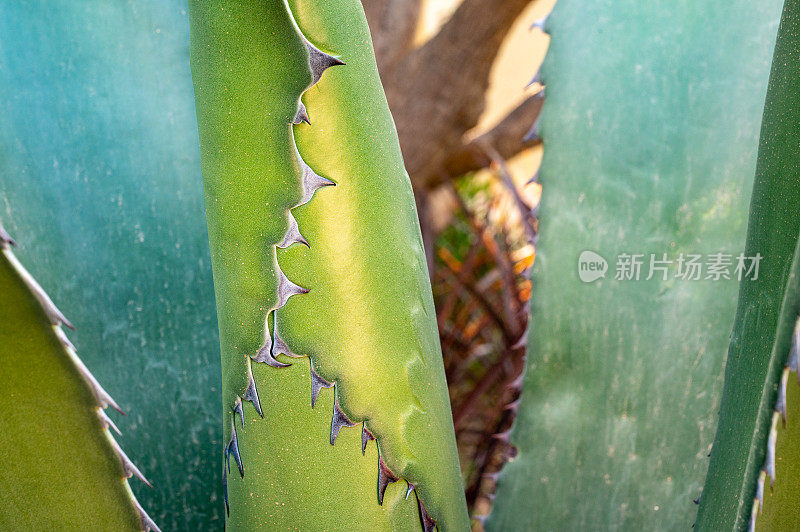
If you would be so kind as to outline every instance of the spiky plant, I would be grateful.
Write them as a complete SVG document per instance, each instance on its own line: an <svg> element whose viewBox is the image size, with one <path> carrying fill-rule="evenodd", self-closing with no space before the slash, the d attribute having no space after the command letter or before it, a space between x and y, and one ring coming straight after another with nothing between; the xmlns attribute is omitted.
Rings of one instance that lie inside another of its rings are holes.
<svg viewBox="0 0 800 532"><path fill-rule="evenodd" d="M221 528L224 514L218 446L221 440L219 345L202 192L199 149L189 59L189 34L185 0L82 1L57 0L50 2L0 1L0 219L20 243L17 255L77 328L69 335L85 363L131 417L123 420L114 412L108 413L124 433L116 439L154 485L152 489L136 481L130 487L161 529L191 531ZM29 425L46 423L39 414L15 429L22 439ZM12 493L16 486L0 481L0 493ZM5 294L0 290L0 306L5 310Z"/></svg>
<svg viewBox="0 0 800 532"><path fill-rule="evenodd" d="M156 510L174 529L219 526L215 482L221 478L230 529L465 530L468 526L429 284L411 191L374 61L364 15L357 0L191 0L192 66L201 144L197 147L181 5L177 2L87 2L7 2L0 12L0 126L2 206L36 248L22 256L90 331L75 335L124 392L144 399L129 442L143 449L159 478ZM688 255L739 252L768 60L763 43L773 36L779 0L754 6L741 0L693 3L561 0L551 27L555 36L543 77L548 83L541 245L538 250L528 366L515 431L498 437L518 448L515 460L503 471L489 529L670 529L689 525L704 472L736 283L661 277L614 281L615 258L622 254ZM774 64L745 256L762 256L759 277L742 285L717 438L697 523L700 529L779 527L795 519L799 391L786 383L798 364L800 300L796 131L800 7L787 2ZM156 529L126 483L137 470L110 436L106 405L115 405L82 363L61 327L67 321L11 251L12 238L0 227L0 351L4 472L0 476L0 529ZM207 414L217 367L207 359L216 346L199 192L201 150L222 347L223 471L203 455L216 434L217 415ZM607 278L583 285L574 273L581 250L595 250L611 262Z"/></svg>
<svg viewBox="0 0 800 532"><path fill-rule="evenodd" d="M785 3L777 40L764 113L747 240L747 254L763 256L758 280L741 285L738 307L728 355L718 429L711 454L711 461L697 517L696 530L779 530L797 527L797 474L800 431L797 390L789 385L789 373L798 371L798 349L800 345L800 264L800 153L797 148L800 143L800 109L796 108L800 97L800 3L790 0ZM790 413L787 427L787 408Z"/></svg>
<svg viewBox="0 0 800 532"><path fill-rule="evenodd" d="M461 530L468 526L432 300L411 189L376 68L363 10L357 0L191 0L191 51L209 227L222 346L225 479L231 529L326 528Z"/></svg>
<svg viewBox="0 0 800 532"><path fill-rule="evenodd" d="M126 480L134 475L149 485L140 471L122 450L109 429L120 432L104 411L109 406L119 410L119 406L102 387L78 356L62 326L73 327L34 278L18 260L11 249L16 243L0 224L0 372L3 390L1 398L3 415L0 419L0 453L3 462L0 525L5 530L40 530L69 528L79 530L159 530L136 499Z"/></svg>
<svg viewBox="0 0 800 532"><path fill-rule="evenodd" d="M560 0L546 24L552 36L541 79L547 84L541 131L544 142L539 243L533 275L532 313L527 365L517 419L509 439L518 454L501 472L494 509L487 523L488 530L574 529L579 530L670 530L690 527L708 462L706 456L713 436L724 355L735 307L736 279L707 279L705 266L700 279L676 277L682 255L684 272L693 254L704 264L715 253L729 254L734 265L744 239L748 195L755 165L758 125L767 79L769 52L780 10L777 0L764 3L717 1L677 4L665 1L607 0L592 3ZM605 277L584 284L578 276L579 256L590 249L609 261ZM618 256L641 260L639 278L617 278ZM647 280L650 258L672 261L665 275L659 270ZM521 512L536 500L535 510Z"/></svg>

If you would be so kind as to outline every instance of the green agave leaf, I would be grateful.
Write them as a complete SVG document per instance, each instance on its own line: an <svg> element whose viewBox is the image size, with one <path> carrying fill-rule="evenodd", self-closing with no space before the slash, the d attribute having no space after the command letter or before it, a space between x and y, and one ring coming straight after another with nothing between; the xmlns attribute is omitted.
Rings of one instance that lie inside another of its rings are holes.
<svg viewBox="0 0 800 532"><path fill-rule="evenodd" d="M119 408L78 357L61 325L72 326L9 248L15 243L0 225L0 371L3 393L0 397L0 454L3 466L0 476L0 527L4 530L159 530L136 500L126 479L134 475L147 482L138 469L126 456L109 432L110 427L118 431L103 410L109 406Z"/></svg>
<svg viewBox="0 0 800 532"><path fill-rule="evenodd" d="M154 484L153 490L134 482L133 489L154 520L167 531L223 528L218 446L221 442L218 337L203 205L198 141L189 63L188 18L184 2L176 0L107 1L103 0L59 0L46 2L0 0L0 214L12 235L25 235L19 257L78 327L71 337L89 368L130 415L119 443ZM24 435L25 425L16 425L16 434Z"/></svg>
<svg viewBox="0 0 800 532"><path fill-rule="evenodd" d="M784 530L797 528L797 506L798 478L796 474L800 434L797 417L797 389L787 390L790 370L797 372L800 304L800 250L797 243L800 229L800 156L797 147L800 142L800 110L796 107L800 97L800 4L789 1L785 5L777 39L763 118L756 176L752 199L747 239L747 253L763 255L759 278L754 282L741 284L736 318L728 354L718 431L715 439L707 478L697 518L697 528L701 530L742 529ZM769 496L763 518L758 516L766 485L775 487L775 498ZM782 429L781 417L785 417L787 404L791 405L787 431Z"/></svg>
<svg viewBox="0 0 800 532"><path fill-rule="evenodd" d="M467 529L468 523L432 299L410 183L404 170L396 134L378 76L366 22L359 1L199 0L190 2L193 70L206 192L206 202L221 333L226 440L225 453L231 529L434 529Z"/></svg>
<svg viewBox="0 0 800 532"><path fill-rule="evenodd" d="M490 530L652 530L689 529L708 462L707 455L714 432L724 357L735 306L736 280L683 280L675 277L679 255L699 254L703 263L714 253L732 254L734 266L744 240L748 195L755 163L758 123L766 87L769 53L780 11L779 2L712 1L688 2L609 0L590 2L560 0L546 26L552 37L542 74L547 94L540 130L544 141L540 238L534 270L529 354L518 417L510 438L518 453L500 475L496 503L486 527ZM578 276L579 256L588 249L608 260L606 276L585 284ZM618 255L644 254L641 281L615 280ZM672 261L665 281L659 271L647 281L650 254Z"/></svg>

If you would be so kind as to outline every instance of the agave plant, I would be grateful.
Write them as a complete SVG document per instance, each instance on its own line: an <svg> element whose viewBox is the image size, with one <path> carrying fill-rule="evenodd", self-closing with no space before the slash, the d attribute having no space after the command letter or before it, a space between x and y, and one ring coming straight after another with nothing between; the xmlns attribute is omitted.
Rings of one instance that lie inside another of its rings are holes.
<svg viewBox="0 0 800 532"><path fill-rule="evenodd" d="M150 5L99 2L5 3L0 10L0 148L0 215L8 231L0 227L0 350L4 471L0 476L0 525L4 529L222 529L251 530L467 530L469 526L431 290L412 191L378 73L364 12L358 0L194 0ZM781 529L796 518L797 389L787 385L800 351L797 190L798 6L786 2L767 91L768 54L780 14L777 0L753 6L742 1L702 3L560 0L553 16L533 29L552 33L551 50L538 82L548 84L544 118L528 135L545 139L541 243L537 245L527 366L513 431L497 436L509 449L487 529L672 529L696 523L697 529ZM735 254L762 258L758 275L748 279L680 278L666 268L645 279L619 272L619 257L650 253L666 265L691 255ZM575 268L582 255L605 267L592 278L581 278ZM122 436L106 407L132 406ZM144 470L154 489L127 484ZM729 324L735 323L721 389ZM757 125L767 96L756 166ZM756 176L744 249L748 193Z"/></svg>
<svg viewBox="0 0 800 532"><path fill-rule="evenodd" d="M359 1L214 1L190 2L192 61L204 171L207 211L222 343L226 504L230 505L229 527L238 528L334 527L409 528L419 520L425 530L466 528L467 519L431 293L410 183L403 167L398 141L380 84L364 15ZM230 461L235 462L241 481L228 478Z"/></svg>
<svg viewBox="0 0 800 532"><path fill-rule="evenodd" d="M193 59L219 300L223 348L225 463L233 461L246 480L236 483L220 471L231 492L231 524L277 526L281 523L362 523L371 518L376 526L466 527L466 514L428 281L410 187L376 71L364 17L358 2L314 8L280 2L222 3L192 3ZM26 94L5 125L6 143L33 152L28 166L15 154L5 165L35 177L3 181L4 199L16 227L29 236L43 230L30 222L53 215L36 210L36 193L65 178L58 163L50 176L39 162L54 159L71 170L89 166L91 175L116 154L105 104L116 107L123 123L141 125L132 147L148 154L144 168L114 165L106 173L114 177L90 190L79 183L57 197L76 200L82 206L62 230L40 233L58 255L68 255L63 245L77 243L96 259L79 268L87 286L104 272L122 276L122 297L143 282L148 298L162 282L169 300L166 310L196 323L214 315L203 305L179 307L186 293L171 288L167 276L130 265L166 266L148 258L180 255L167 249L191 243L186 256L203 264L204 251L194 237L206 235L193 216L178 220L179 211L197 212L191 139L192 122L182 116L175 136L175 116L166 117L151 106L165 97L183 103L189 64L173 65L188 39L172 31L167 54L154 49L159 39L141 29L153 22L131 6L102 7L110 20L85 43L67 42L65 56L79 58L81 75L65 80L44 61L64 44L62 20L91 26L93 6L59 5L48 17L25 3L10 10L10 18L31 31L44 27L50 39L30 56L46 64L39 77L59 80L70 94L50 102L40 83L6 77L7 94ZM136 344L123 346L121 355L164 344L163 331L136 339L137 324L117 318L117 308L91 313L99 303L77 285L67 299L82 313L80 323L98 329L91 343L99 354L109 333L121 327ZM187 442L163 446L150 427L139 427L141 440L149 441L157 490L204 490L186 479L168 473L187 470L193 457ZM110 196L116 208L127 203L146 206L120 226L134 228L135 244L154 243L145 256L125 242L113 246L113 264L102 250L100 234L89 220L107 217L97 199ZM309 43L311 38L349 58L345 75L320 84L306 98L316 127L327 125L350 133L313 138L298 130L296 144L291 124L305 117L299 97L334 59ZM187 334L194 344L176 355L172 368L190 364L194 386L214 371L214 365L199 372L214 337L166 321L166 332ZM77 151L70 141L39 145L34 135L53 115L73 130L94 136ZM167 395L150 394L154 408L183 411L189 388L168 375L148 382ZM238 47L253 35L261 39L240 50L240 65L262 64L247 76L227 77L231 58L208 57L205 45ZM234 99L244 108L232 123L242 133L230 136L216 129L225 125L222 95L232 82L240 91ZM263 499L248 496L256 486L263 497L297 501L265 521ZM123 51L109 42L126 34L120 27L142 23L130 38L138 55L122 60ZM137 198L163 188L165 172L180 195L162 203L156 194L149 208ZM217 192L235 202L249 200L252 210L217 212ZM138 87L100 77L104 65L117 62L118 77L140 78ZM334 182L317 176L325 172L336 180L339 197L328 199L314 188ZM289 296L302 291L289 278L312 289L302 305L284 305ZM228 246L250 249L236 258L248 261L246 271L229 262ZM49 284L57 286L55 261L38 257L38 268L50 273ZM296 241L313 247L305 257L292 248L278 258L276 251ZM173 526L181 520L165 499L158 508ZM251 143L266 148L255 161L239 150ZM186 519L208 527L216 516L191 513ZM277 359L299 353L308 355L305 364L290 365ZM220 160L212 148L217 142L236 147ZM237 168L234 188L226 186L226 164ZM160 71L169 73L168 84L147 85ZM264 475L282 484L278 490L263 489ZM342 16L355 21L351 28L334 31ZM175 413L165 419L192 424L192 417ZM299 207L314 195L319 213ZM146 379L127 377L125 384L146 388ZM197 441L197 425L177 438ZM181 26L165 8L164 26ZM41 98L44 110L22 119ZM120 377L135 364L133 356L120 366ZM170 155L184 151L191 157L168 163ZM91 98L99 82L103 98L98 105ZM252 413L267 415L263 423L250 422ZM156 224L144 217L147 212L158 214ZM358 421L360 430L339 430ZM92 468L83 463L81 473L90 477ZM241 401L251 401L255 409L249 412ZM71 101L88 102L75 111ZM102 43L93 54L84 48Z"/></svg>

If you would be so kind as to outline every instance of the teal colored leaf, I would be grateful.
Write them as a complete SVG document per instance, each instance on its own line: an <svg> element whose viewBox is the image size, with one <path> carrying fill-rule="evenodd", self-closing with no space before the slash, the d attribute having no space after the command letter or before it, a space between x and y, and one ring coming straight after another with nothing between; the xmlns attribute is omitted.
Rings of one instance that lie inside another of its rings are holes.
<svg viewBox="0 0 800 532"><path fill-rule="evenodd" d="M686 2L611 0L588 2L560 0L546 25L552 37L542 76L546 86L546 100L540 129L544 142L540 239L533 276L532 323L522 401L511 439L519 453L500 476L495 508L487 524L489 530L689 530L696 512L693 501L700 493L716 423L724 359L735 308L737 280L683 280L675 277L680 255L700 254L705 279L710 254L730 254L735 267L737 254L743 253L747 207L755 165L759 124L781 2L708 1ZM578 277L578 258L587 249L609 261L605 277L586 284ZM642 254L641 280L615 280L619 255ZM665 281L659 271L647 281L650 257L671 260Z"/></svg>

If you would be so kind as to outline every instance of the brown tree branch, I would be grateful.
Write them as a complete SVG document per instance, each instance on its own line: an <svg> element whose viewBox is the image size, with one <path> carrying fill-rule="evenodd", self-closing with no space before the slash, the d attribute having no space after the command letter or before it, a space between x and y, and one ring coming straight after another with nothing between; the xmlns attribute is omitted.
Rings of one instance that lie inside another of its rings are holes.
<svg viewBox="0 0 800 532"><path fill-rule="evenodd" d="M444 171L448 155L462 148L464 134L476 124L485 106L485 95L493 62L502 43L513 24L530 0L464 0L436 35L423 46L407 54L382 73L388 100L393 111L407 168L417 191L431 188L449 174Z"/></svg>
<svg viewBox="0 0 800 532"><path fill-rule="evenodd" d="M412 47L421 14L422 0L361 0L369 25L374 49L379 70L383 73L388 71L396 61L405 55Z"/></svg>
<svg viewBox="0 0 800 532"><path fill-rule="evenodd" d="M490 130L461 144L461 146L449 153L444 163L445 173L452 176L460 176L472 171L476 171L488 165L490 161L481 146L492 146L502 159L509 159L527 147L534 145L540 141L533 141L524 142L523 138L538 118L544 101L543 91L527 97L504 118Z"/></svg>
<svg viewBox="0 0 800 532"><path fill-rule="evenodd" d="M488 143L479 143L479 147L488 155L496 169L498 174L505 186L512 195L517 206L529 243L535 244L537 237L537 230L535 216L533 210L527 204L517 188L510 171L507 166L504 159L492 145Z"/></svg>

